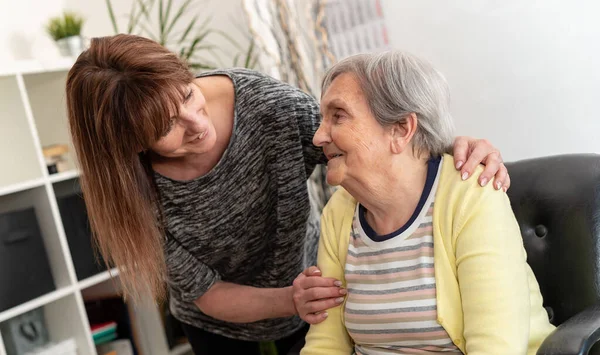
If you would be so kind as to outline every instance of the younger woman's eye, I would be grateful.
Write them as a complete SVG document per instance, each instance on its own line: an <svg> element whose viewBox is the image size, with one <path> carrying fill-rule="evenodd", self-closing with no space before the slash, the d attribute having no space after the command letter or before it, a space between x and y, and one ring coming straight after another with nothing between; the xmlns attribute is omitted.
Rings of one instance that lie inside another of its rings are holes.
<svg viewBox="0 0 600 355"><path fill-rule="evenodd" d="M172 130L175 124L175 118L173 118L169 120L169 124L167 130L163 133L163 137L169 134Z"/></svg>
<svg viewBox="0 0 600 355"><path fill-rule="evenodd" d="M184 103L189 101L193 96L193 89L190 89L189 93L186 96L184 100Z"/></svg>

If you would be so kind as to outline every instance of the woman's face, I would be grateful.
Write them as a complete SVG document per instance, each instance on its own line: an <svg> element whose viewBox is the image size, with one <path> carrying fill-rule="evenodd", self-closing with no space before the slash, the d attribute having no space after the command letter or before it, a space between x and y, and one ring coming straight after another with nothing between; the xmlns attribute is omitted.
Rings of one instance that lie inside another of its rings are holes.
<svg viewBox="0 0 600 355"><path fill-rule="evenodd" d="M169 158L181 157L192 154L202 154L208 152L215 146L216 138L216 132L213 124L206 111L206 104L204 96L196 84L190 83L186 89L187 94L184 100L180 105L180 110L178 115L173 115L170 119L170 125L168 131L150 148L156 153L164 157L171 157Z"/></svg>
<svg viewBox="0 0 600 355"><path fill-rule="evenodd" d="M321 111L323 119L313 139L313 144L322 147L328 160L327 169L327 182L332 185L343 185L352 181L360 183L365 181L369 175L387 167L386 163L391 153L390 146L391 142L389 131L376 121L369 107L358 82L352 74L342 74L335 79L321 98Z"/></svg>

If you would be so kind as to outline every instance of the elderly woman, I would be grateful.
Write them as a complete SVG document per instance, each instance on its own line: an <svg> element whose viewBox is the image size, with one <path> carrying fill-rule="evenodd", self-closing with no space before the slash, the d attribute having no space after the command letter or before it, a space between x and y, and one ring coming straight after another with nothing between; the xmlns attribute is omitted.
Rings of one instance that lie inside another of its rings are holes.
<svg viewBox="0 0 600 355"><path fill-rule="evenodd" d="M314 144L323 148L328 160L327 182L341 187L328 203L322 217L322 229L318 253L318 264L323 276L342 279L348 293L342 305L327 311L328 317L323 323L311 326L302 354L404 354L448 352L470 354L533 354L553 328L544 309L537 281L527 263L520 233L506 194L488 187L478 188L475 180L463 181L453 165L453 157L443 154L452 143L452 123L449 111L449 93L444 77L426 62L401 51L353 56L340 62L330 69L323 82L321 105L323 120L314 137Z"/></svg>

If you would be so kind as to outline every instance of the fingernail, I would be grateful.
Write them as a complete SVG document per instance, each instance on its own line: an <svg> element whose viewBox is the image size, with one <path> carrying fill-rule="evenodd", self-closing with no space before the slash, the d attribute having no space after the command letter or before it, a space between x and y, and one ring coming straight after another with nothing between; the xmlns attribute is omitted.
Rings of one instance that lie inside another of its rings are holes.
<svg viewBox="0 0 600 355"><path fill-rule="evenodd" d="M469 177L469 173L467 172L463 172L461 177L463 181L465 180Z"/></svg>
<svg viewBox="0 0 600 355"><path fill-rule="evenodd" d="M460 169L463 165L464 163L463 161L459 161L457 162L456 163L456 169Z"/></svg>
<svg viewBox="0 0 600 355"><path fill-rule="evenodd" d="M317 274L322 272L318 269L314 271L313 270L313 274Z"/></svg>
<svg viewBox="0 0 600 355"><path fill-rule="evenodd" d="M347 290L344 288L343 288L339 290L339 293L343 295L347 294Z"/></svg>
<svg viewBox="0 0 600 355"><path fill-rule="evenodd" d="M338 286L342 286L342 282L340 281L336 281L335 280L334 285L340 287Z"/></svg>
<svg viewBox="0 0 600 355"><path fill-rule="evenodd" d="M504 188L503 186L503 190L506 194L508 188L505 186Z"/></svg>
<svg viewBox="0 0 600 355"><path fill-rule="evenodd" d="M487 178L483 178L480 180L480 184L482 187L486 185L488 181L488 179Z"/></svg>
<svg viewBox="0 0 600 355"><path fill-rule="evenodd" d="M502 183L498 181L498 182L495 183L495 188L498 190L502 189L501 188Z"/></svg>
<svg viewBox="0 0 600 355"><path fill-rule="evenodd" d="M342 303L344 299L343 297L339 297L335 299L335 302L338 303Z"/></svg>
<svg viewBox="0 0 600 355"><path fill-rule="evenodd" d="M322 313L322 317L325 318L329 317L328 316L328 313L326 312L324 313Z"/></svg>

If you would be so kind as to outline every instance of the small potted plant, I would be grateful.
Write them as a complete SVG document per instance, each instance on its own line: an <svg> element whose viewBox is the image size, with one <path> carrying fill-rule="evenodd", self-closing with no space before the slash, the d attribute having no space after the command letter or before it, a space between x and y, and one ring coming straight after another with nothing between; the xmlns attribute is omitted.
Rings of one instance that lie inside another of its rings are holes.
<svg viewBox="0 0 600 355"><path fill-rule="evenodd" d="M68 12L64 12L62 16L57 17L50 19L49 23L47 24L46 29L49 34L56 42L62 56L75 56L81 53L83 49L83 40L81 36L81 30L83 23L83 18L74 13Z"/></svg>

